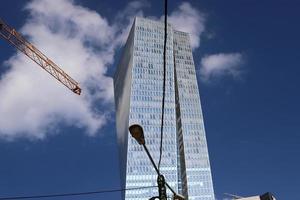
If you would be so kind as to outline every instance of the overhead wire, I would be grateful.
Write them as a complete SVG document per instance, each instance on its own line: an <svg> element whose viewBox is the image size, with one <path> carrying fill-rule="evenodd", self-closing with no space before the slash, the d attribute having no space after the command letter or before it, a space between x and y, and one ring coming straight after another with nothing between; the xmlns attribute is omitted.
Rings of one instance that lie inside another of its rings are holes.
<svg viewBox="0 0 300 200"><path fill-rule="evenodd" d="M145 189L157 187L158 186L145 186L143 187L130 188L116 189L106 190L90 191L86 192L70 193L66 193L48 194L40 195L22 196L14 196L4 197L0 197L0 200L13 200L24 199L28 199L47 198L61 197L74 196L78 196L89 195L107 193L119 192L131 190Z"/></svg>
<svg viewBox="0 0 300 200"><path fill-rule="evenodd" d="M160 149L159 147L160 152L158 165L158 169L160 172L161 158L162 160L163 142L163 136L164 118L165 98L166 73L166 54L167 36L167 15L168 11L167 6L168 5L167 0L164 0L164 43L163 60L163 91L162 104L162 108L161 125L160 143Z"/></svg>

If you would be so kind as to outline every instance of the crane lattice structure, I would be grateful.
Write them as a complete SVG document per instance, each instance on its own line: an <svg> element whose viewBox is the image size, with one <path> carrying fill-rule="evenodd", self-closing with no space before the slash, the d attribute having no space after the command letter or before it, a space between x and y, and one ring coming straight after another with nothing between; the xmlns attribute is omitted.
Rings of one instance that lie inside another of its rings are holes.
<svg viewBox="0 0 300 200"><path fill-rule="evenodd" d="M5 24L3 20L0 19L0 36L1 36L10 43L36 63L55 78L72 91L77 94L80 95L81 91L79 84L66 73L57 65L40 51L23 37L17 31L6 24Z"/></svg>

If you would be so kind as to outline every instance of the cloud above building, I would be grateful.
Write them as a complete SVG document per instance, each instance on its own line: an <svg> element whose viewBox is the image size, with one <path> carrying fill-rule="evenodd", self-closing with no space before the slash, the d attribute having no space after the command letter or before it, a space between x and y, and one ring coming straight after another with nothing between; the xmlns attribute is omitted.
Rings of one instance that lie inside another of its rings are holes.
<svg viewBox="0 0 300 200"><path fill-rule="evenodd" d="M234 78L236 78L240 77L240 76L243 71L242 67L244 62L244 58L241 53L218 53L220 54L216 54L208 55L204 56L201 61L200 76L200 78L204 81L211 81L212 79L221 77L226 76L230 76Z"/></svg>
<svg viewBox="0 0 300 200"><path fill-rule="evenodd" d="M186 32L190 34L191 44L192 49L197 49L200 45L200 41L201 35L205 30L205 25L206 19L205 15L195 8L189 3L187 2L183 2L175 11L170 14L168 19L175 29L181 31Z"/></svg>

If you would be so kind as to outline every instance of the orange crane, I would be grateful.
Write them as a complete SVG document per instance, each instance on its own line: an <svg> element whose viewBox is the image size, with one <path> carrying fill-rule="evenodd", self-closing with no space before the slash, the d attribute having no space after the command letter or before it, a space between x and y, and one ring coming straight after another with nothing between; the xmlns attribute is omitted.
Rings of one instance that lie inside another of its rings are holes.
<svg viewBox="0 0 300 200"><path fill-rule="evenodd" d="M22 52L35 62L50 74L64 85L72 91L77 94L80 95L81 91L79 84L66 73L57 65L51 60L41 52L33 45L29 42L23 37L14 29L10 27L6 24L0 18L0 35L6 40L13 45L19 50Z"/></svg>

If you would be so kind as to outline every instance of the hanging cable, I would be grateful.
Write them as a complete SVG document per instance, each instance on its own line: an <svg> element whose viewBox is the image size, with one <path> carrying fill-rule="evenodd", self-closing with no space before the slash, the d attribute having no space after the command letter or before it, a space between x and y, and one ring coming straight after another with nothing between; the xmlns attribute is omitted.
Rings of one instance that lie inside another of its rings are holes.
<svg viewBox="0 0 300 200"><path fill-rule="evenodd" d="M163 90L162 105L162 109L161 126L161 130L160 147L160 153L158 165L158 170L160 170L160 166L162 157L163 135L164 117L165 98L165 94L166 76L166 54L167 36L167 0L164 0L164 43L163 60Z"/></svg>
<svg viewBox="0 0 300 200"><path fill-rule="evenodd" d="M158 187L156 186L146 186L144 187L129 188L117 189L107 190L91 191L87 192L69 193L49 194L41 195L24 196L4 197L0 197L0 200L10 200L27 199L46 198L60 197L73 196L78 196L89 195L106 193L121 192L121 191L132 190L144 189Z"/></svg>

